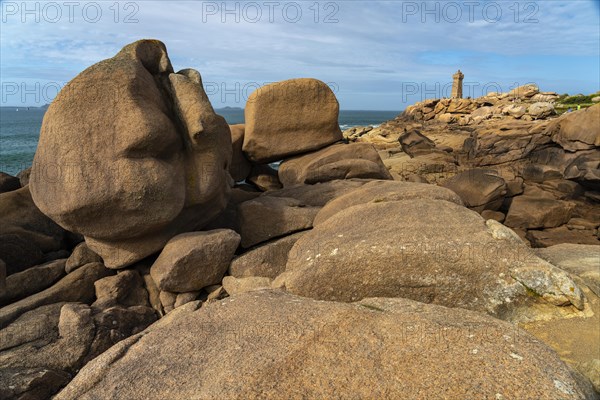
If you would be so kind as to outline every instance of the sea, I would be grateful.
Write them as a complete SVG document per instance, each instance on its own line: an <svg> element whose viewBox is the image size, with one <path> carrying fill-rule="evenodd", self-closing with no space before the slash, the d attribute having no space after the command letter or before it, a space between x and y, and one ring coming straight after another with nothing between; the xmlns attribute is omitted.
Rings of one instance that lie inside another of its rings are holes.
<svg viewBox="0 0 600 400"><path fill-rule="evenodd" d="M0 107L0 171L13 175L31 166L37 146L41 125L45 112L45 108L29 107ZM376 126L397 116L401 111L342 110L339 114L339 126L343 130L356 126ZM237 108L215 109L218 114L223 116L229 124L235 124L244 123L244 110Z"/></svg>

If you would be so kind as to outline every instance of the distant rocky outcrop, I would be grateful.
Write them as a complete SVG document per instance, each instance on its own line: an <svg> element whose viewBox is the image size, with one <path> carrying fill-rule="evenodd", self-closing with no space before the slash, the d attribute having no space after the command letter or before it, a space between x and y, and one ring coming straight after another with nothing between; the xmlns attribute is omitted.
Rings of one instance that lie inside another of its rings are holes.
<svg viewBox="0 0 600 400"><path fill-rule="evenodd" d="M407 107L404 114L412 119L426 121L436 119L442 122L451 123L458 123L462 125L468 125L488 119L495 119L507 117L529 121L539 119L544 119L555 114L553 104L560 96L553 92L540 92L537 86L529 84L516 88L508 93L500 93L492 92L484 96L474 99L453 98L435 99L426 100Z"/></svg>
<svg viewBox="0 0 600 400"><path fill-rule="evenodd" d="M538 93L538 88L530 85L518 88L506 94L492 94L476 99L446 99L428 100L409 107L402 115L375 128L369 129L354 128L343 133L350 142L374 144L394 179L438 184L451 188L460 194L466 206L479 212L494 211L496 219L515 229L534 246L542 247L565 242L585 244L600 244L597 227L600 223L597 206L600 199L600 105L595 105L583 110L557 116L546 113L552 108L537 101L555 99L554 93ZM570 217L586 220L585 228L577 229L567 228ZM539 96L553 97L543 99Z"/></svg>

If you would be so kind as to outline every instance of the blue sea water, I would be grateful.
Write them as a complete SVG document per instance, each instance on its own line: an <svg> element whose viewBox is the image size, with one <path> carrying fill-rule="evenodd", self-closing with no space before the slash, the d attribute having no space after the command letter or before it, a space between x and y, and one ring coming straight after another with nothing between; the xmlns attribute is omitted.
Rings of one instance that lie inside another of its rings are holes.
<svg viewBox="0 0 600 400"><path fill-rule="evenodd" d="M0 171L15 175L20 171L27 168L31 165L36 149L45 109L37 108L18 108L0 107ZM342 130L355 126L378 125L397 116L400 111L375 111L341 110L339 116L339 123ZM244 123L244 113L242 109L229 108L231 109L217 109L217 113L223 116L229 124L235 124Z"/></svg>

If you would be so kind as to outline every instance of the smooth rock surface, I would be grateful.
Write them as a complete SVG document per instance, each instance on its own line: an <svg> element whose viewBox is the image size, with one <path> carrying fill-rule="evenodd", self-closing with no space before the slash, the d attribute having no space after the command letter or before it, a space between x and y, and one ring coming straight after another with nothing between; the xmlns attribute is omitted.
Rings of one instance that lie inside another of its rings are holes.
<svg viewBox="0 0 600 400"><path fill-rule="evenodd" d="M88 246L102 257L108 268L123 268L161 249L172 236L207 223L225 207L232 182L228 172L232 149L229 128L225 120L215 113L202 86L200 74L192 69L174 73L164 44L156 40L142 40L127 45L115 56L89 67L73 79L55 98L45 114L29 183L34 201L41 211L66 229L84 235Z"/></svg>
<svg viewBox="0 0 600 400"><path fill-rule="evenodd" d="M178 235L169 241L152 266L150 271L153 279L161 290L179 293L195 291L220 282L228 267L240 242L240 237L236 232L226 229L201 232L192 232Z"/></svg>
<svg viewBox="0 0 600 400"><path fill-rule="evenodd" d="M239 399L262 398L410 398L416 395L423 398L585 399L585 391L573 377L571 370L546 346L512 325L481 314L419 303L404 299L370 299L354 304L320 302L270 291L240 294L208 305L196 311L182 310L167 321L161 321L142 333L123 341L84 367L71 383L57 395L56 400L111 398L118 399L143 398L214 398Z"/></svg>
<svg viewBox="0 0 600 400"><path fill-rule="evenodd" d="M343 210L359 204L372 203L417 199L427 199L446 200L461 205L463 204L459 196L454 192L448 189L434 185L427 184L395 181L383 181L378 180L369 182L357 189L349 192L332 200L321 209L315 218L314 225L318 225L337 213Z"/></svg>
<svg viewBox="0 0 600 400"><path fill-rule="evenodd" d="M417 199L399 201L362 204L341 211L302 236L291 249L299 256L288 260L286 271L275 280L274 287L282 287L294 294L324 300L351 302L373 296L410 298L418 301L485 312L509 320L519 308L537 302L549 303L558 306L573 304L578 309L584 309L583 294L566 273L534 255L513 231L494 221L485 221L476 213L456 204L441 200ZM529 290L538 296L529 296Z"/></svg>
<svg viewBox="0 0 600 400"><path fill-rule="evenodd" d="M341 144L330 146L322 150L293 158L284 160L279 168L279 179L285 187L303 184L311 184L339 179L361 178L370 179L391 179L391 176L382 161L379 155L372 145L367 143L354 143L350 144Z"/></svg>
<svg viewBox="0 0 600 400"><path fill-rule="evenodd" d="M338 124L339 104L333 92L325 83L315 79L303 78L283 81L263 86L255 91L249 96L244 110L245 120L245 131L243 149L248 158L252 161L258 163L266 163L279 160L294 155L317 150L342 139L342 133Z"/></svg>
<svg viewBox="0 0 600 400"><path fill-rule="evenodd" d="M238 207L240 229L241 235L241 243L244 248L248 248L257 244L292 233L308 229L313 226L313 221L320 208L307 205L301 201L286 197L280 197L263 196L241 203Z"/></svg>
<svg viewBox="0 0 600 400"><path fill-rule="evenodd" d="M285 271L285 267L289 257L289 253L294 244L305 232L299 232L294 234L262 244L233 259L229 268L229 274L234 277L241 278L256 276L274 279L280 274Z"/></svg>
<svg viewBox="0 0 600 400"><path fill-rule="evenodd" d="M482 169L472 169L457 174L443 182L442 186L447 188L458 194L466 206L480 213L484 210L498 210L500 207L508 190L505 180L494 170Z"/></svg>
<svg viewBox="0 0 600 400"><path fill-rule="evenodd" d="M567 223L570 219L574 208L574 204L568 202L523 195L513 199L505 220L505 225L516 228L536 229L541 228L553 228Z"/></svg>
<svg viewBox="0 0 600 400"><path fill-rule="evenodd" d="M237 278L232 276L226 276L223 280L223 288L230 296L241 293L254 291L261 290L270 289L272 280L268 278L255 276L241 278Z"/></svg>

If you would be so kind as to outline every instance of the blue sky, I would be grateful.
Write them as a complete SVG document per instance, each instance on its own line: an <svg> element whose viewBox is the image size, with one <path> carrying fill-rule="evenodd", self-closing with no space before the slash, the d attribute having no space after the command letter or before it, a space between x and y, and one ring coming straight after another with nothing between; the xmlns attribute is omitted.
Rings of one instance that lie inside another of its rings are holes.
<svg viewBox="0 0 600 400"><path fill-rule="evenodd" d="M401 110L407 105L426 98L446 96L452 75L459 67L465 74L465 95L477 97L488 91L507 91L519 84L537 83L543 91L590 93L600 90L600 4L599 0L489 1L307 1L205 2L183 1L87 1L27 2L2 0L1 4L0 57L1 105L33 105L49 102L60 87L89 65L112 56L125 44L143 38L158 38L166 44L175 69L194 68L200 71L214 107L244 106L247 95L258 85L296 77L314 77L329 83L336 93L342 109Z"/></svg>

